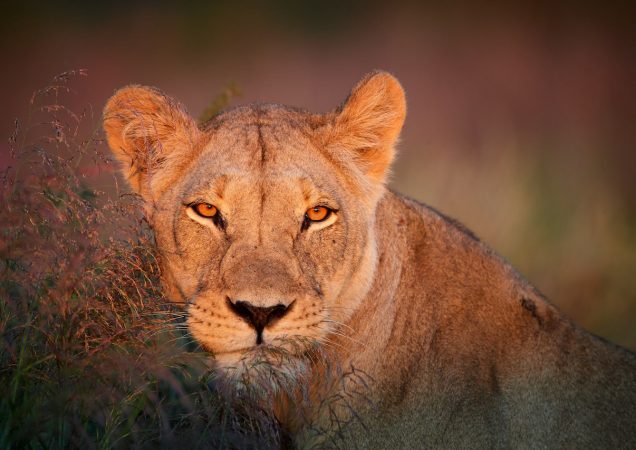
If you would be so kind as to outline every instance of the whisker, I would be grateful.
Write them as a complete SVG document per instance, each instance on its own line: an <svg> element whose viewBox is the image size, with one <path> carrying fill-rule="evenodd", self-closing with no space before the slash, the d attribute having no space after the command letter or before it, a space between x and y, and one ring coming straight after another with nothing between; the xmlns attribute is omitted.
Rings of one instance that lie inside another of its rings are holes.
<svg viewBox="0 0 636 450"><path fill-rule="evenodd" d="M328 347L337 348L343 350L348 350L343 345L335 342L325 337L320 340L321 344L326 346Z"/></svg>
<svg viewBox="0 0 636 450"><path fill-rule="evenodd" d="M361 341L341 332L335 331L337 330L333 330L329 333L346 339L347 339L352 342L361 346L365 348L367 347L367 344L366 344Z"/></svg>

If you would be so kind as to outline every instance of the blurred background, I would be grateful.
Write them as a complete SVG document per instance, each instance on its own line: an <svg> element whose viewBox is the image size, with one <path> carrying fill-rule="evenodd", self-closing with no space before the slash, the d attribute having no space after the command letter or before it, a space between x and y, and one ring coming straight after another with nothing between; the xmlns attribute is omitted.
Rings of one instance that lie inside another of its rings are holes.
<svg viewBox="0 0 636 450"><path fill-rule="evenodd" d="M260 101L284 103L324 112L337 106L365 73L378 67L396 75L406 88L409 110L391 187L432 205L467 225L515 266L550 299L578 323L600 335L636 350L636 26L636 17L629 2L431 2L277 1L264 2L163 2L159 1L63 2L5 1L0 7L0 48L4 67L0 87L0 166L9 165L7 138L13 133L15 117L26 118L32 91L48 84L54 75L70 69L87 69L88 75L71 84L75 92L65 100L70 107L93 106L92 126L98 130L102 106L116 88L132 83L155 85L181 101L194 116L199 116L222 91L238 89L242 94L232 104Z"/></svg>

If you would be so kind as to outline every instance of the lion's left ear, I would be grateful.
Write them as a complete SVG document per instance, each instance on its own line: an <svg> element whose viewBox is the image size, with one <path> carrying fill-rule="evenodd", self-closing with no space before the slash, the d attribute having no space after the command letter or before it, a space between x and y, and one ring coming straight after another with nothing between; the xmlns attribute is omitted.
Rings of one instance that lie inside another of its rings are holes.
<svg viewBox="0 0 636 450"><path fill-rule="evenodd" d="M397 79L387 72L378 71L368 75L357 84L341 108L336 112L327 139L329 147L336 147L350 152L356 163L367 176L379 183L384 183L390 166L395 156L395 147L406 116L406 103L404 91Z"/></svg>

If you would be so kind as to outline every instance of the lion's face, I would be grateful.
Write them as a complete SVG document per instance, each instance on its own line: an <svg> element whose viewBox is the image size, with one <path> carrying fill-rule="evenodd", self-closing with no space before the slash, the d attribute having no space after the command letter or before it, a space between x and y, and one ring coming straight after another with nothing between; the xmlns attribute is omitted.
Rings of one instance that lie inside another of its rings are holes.
<svg viewBox="0 0 636 450"><path fill-rule="evenodd" d="M248 108L236 112L206 136L201 153L191 164L186 176L176 182L158 201L152 220L169 276L169 290L188 302L189 327L195 338L224 364L232 364L259 345L280 345L288 340L312 342L324 341L335 325L344 321L368 285L368 276L358 273L362 268L369 274L373 258L373 238L370 234L373 212L370 203L357 200L361 186L343 183L348 173L327 158L307 134L312 131L303 122L293 127L286 120L287 111Z"/></svg>
<svg viewBox="0 0 636 450"><path fill-rule="evenodd" d="M105 111L105 126L111 147L117 156L126 163L131 184L147 202L148 218L155 232L163 267L163 280L170 298L187 303L189 329L195 338L215 356L221 367L230 367L262 356L262 349L283 349L299 356L313 346L329 345L329 337L348 319L370 287L376 261L373 227L377 200L382 195L384 175L393 156L393 145L404 117L403 92L395 80L387 74L377 74L364 80L354 91L341 111L321 116L296 111L280 106L248 106L219 115L205 130L199 130L184 112L167 98L148 88L128 88L118 92L110 101Z"/></svg>

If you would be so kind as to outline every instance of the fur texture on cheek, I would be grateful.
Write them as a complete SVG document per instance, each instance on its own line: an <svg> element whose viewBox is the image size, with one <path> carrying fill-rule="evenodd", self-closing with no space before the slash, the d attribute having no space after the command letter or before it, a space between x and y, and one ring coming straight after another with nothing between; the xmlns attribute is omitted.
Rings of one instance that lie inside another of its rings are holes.
<svg viewBox="0 0 636 450"><path fill-rule="evenodd" d="M157 209L153 220L163 225L154 227L157 246L160 251L163 280L170 297L176 296L181 297L181 301L192 301L200 292L211 289L220 290L219 286L213 284L219 281L218 271L222 255L226 250L227 244L220 234L193 221L182 211L183 207L179 203L179 210L166 211L168 209Z"/></svg>
<svg viewBox="0 0 636 450"><path fill-rule="evenodd" d="M309 262L308 267L303 270L307 273L313 273L317 284L320 288L323 305L323 313L331 325L330 328L343 322L351 316L368 291L375 268L377 259L374 234L368 230L373 228L373 222L348 223L342 220L331 228L319 231L308 240L306 250ZM366 213L355 211L359 215Z"/></svg>

